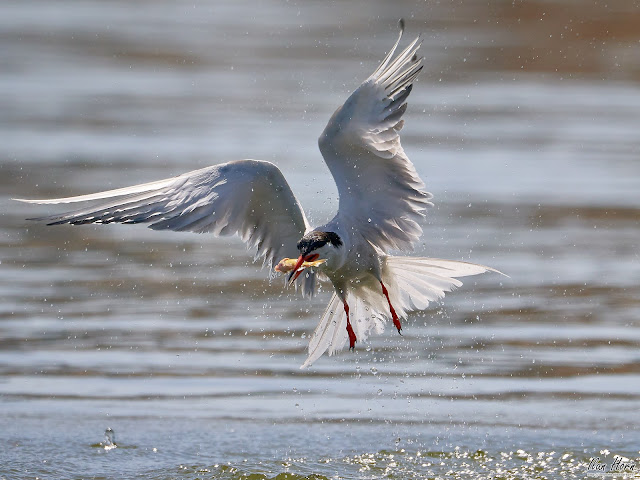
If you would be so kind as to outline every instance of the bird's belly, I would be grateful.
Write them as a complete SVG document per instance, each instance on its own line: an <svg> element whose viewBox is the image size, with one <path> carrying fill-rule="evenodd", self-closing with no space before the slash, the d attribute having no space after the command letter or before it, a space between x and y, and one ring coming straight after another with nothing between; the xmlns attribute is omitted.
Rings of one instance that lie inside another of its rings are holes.
<svg viewBox="0 0 640 480"><path fill-rule="evenodd" d="M336 270L328 274L329 278L336 284L346 284L350 282L359 282L368 280L372 277L378 277L380 270L380 261L375 251L362 250L358 252L351 252L344 263Z"/></svg>

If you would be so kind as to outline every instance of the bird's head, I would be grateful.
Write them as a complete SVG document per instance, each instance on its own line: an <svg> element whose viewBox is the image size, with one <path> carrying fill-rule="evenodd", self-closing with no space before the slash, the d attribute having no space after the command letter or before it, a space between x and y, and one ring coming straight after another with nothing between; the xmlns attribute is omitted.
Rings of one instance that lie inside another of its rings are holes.
<svg viewBox="0 0 640 480"><path fill-rule="evenodd" d="M306 267L304 265L305 262L312 262L320 260L325 260L329 261L336 256L343 245L341 238L334 232L313 231L303 236L297 245L300 255L294 268L289 275L289 286L294 282Z"/></svg>

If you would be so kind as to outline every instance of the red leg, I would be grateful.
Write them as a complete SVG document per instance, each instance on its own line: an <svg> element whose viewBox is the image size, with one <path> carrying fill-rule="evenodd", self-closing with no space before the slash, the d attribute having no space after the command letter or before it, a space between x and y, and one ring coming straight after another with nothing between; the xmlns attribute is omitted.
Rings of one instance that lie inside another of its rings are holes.
<svg viewBox="0 0 640 480"><path fill-rule="evenodd" d="M343 303L345 312L347 317L347 325L346 327L349 339L349 346L350 350L355 348L356 336L354 331L351 325L349 315L349 309L348 305L345 300Z"/></svg>
<svg viewBox="0 0 640 480"><path fill-rule="evenodd" d="M388 302L394 326L397 328L399 334L400 333L401 335L401 329L402 329L400 321L396 313L394 308L391 303L388 292L385 286L381 280L380 283L382 287L382 291L386 298Z"/></svg>

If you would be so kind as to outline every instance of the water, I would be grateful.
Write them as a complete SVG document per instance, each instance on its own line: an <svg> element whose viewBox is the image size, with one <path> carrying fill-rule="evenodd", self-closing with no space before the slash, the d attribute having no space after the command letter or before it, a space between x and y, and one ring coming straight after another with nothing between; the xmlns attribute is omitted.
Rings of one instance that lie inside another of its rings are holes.
<svg viewBox="0 0 640 480"><path fill-rule="evenodd" d="M637 63L640 7L629 2L586 5L573 2L399 2L297 3L107 2L6 2L0 9L0 33L3 45L0 73L0 180L3 193L0 208L0 478L248 478L585 478L591 456L610 464L615 454L639 461L640 339L640 193L640 89ZM353 352L324 358L302 372L306 343L330 295L327 290L310 302L294 296L278 281L269 282L238 241L125 226L46 227L23 220L53 210L10 202L11 197L66 196L149 181L236 158L261 158L278 163L315 224L328 219L337 205L337 192L317 150L316 139L333 110L368 75L395 38L395 24L399 16L407 18L407 38L423 30L426 67L412 95L402 142L435 198L417 254L485 263L511 275L473 277L438 305L407 320L401 337L390 329Z"/></svg>

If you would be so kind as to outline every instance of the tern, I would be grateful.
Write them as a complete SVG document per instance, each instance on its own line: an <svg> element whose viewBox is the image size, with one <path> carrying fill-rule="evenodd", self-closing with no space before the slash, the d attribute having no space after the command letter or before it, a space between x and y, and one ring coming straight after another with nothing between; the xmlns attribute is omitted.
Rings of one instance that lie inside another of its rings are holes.
<svg viewBox="0 0 640 480"><path fill-rule="evenodd" d="M91 194L64 198L20 201L38 204L62 204L91 201L91 206L60 214L32 219L46 222L50 225L67 224L149 223L150 229L211 233L218 236L237 234L270 269L289 273L288 284L296 284L307 298L316 292L318 279L332 282L334 293L309 342L308 357L301 368L307 367L328 350L329 356L347 345L352 349L372 333L382 333L385 322L390 320L399 333L409 312L422 310L462 283L457 278L496 270L486 266L459 261L390 255L391 250L410 252L423 232L419 222L431 205L431 195L402 148L399 134L404 124L403 116L414 82L423 68L423 58L416 54L422 42L420 35L394 57L404 31L404 21L400 20L397 41L378 67L335 112L319 138L319 148L338 188L339 208L334 218L324 225L311 228L302 208L280 170L273 163L257 160L232 161L189 172L173 178Z"/></svg>

